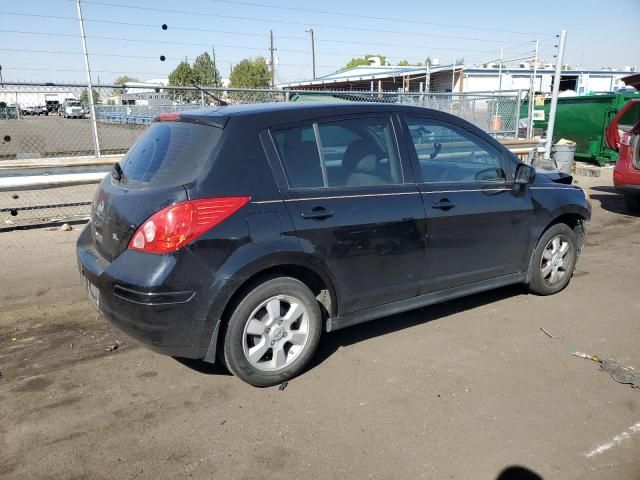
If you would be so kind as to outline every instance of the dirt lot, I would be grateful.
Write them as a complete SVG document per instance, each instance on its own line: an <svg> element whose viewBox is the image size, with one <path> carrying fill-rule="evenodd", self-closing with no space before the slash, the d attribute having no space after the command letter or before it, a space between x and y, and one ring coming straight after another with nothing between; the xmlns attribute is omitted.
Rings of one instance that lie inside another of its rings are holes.
<svg viewBox="0 0 640 480"><path fill-rule="evenodd" d="M83 119L66 119L57 115L33 117L26 116L20 119L0 120L0 159L52 157L75 155L91 155L94 151L91 120L87 118ZM102 154L121 153L129 149L138 137L147 127L142 125L127 125L113 124L100 121L98 125L98 135Z"/></svg>
<svg viewBox="0 0 640 480"><path fill-rule="evenodd" d="M636 292L640 278L640 217L629 215L619 197L611 192L609 177L579 180L590 185L595 211L584 253L570 287L556 297L534 297L515 286L350 328L324 337L314 365L284 390L251 388L230 376L221 367L163 357L141 348L105 323L84 298L76 273L73 243L78 233L40 230L0 233L2 268L0 302L0 477L9 479L70 478L105 479L210 478L358 478L403 479L416 478L495 479L506 466L521 465L548 479L640 479L640 392L615 382L594 363L571 355L572 349L613 357L640 367L640 300ZM114 352L104 350L117 340L126 342Z"/></svg>

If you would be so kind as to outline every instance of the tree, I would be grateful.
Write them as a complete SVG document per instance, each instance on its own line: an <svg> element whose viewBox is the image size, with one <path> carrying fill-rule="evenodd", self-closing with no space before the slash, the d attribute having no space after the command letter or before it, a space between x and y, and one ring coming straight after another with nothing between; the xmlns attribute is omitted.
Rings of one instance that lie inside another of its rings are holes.
<svg viewBox="0 0 640 480"><path fill-rule="evenodd" d="M139 82L138 78L127 76L129 75L124 75L119 77L114 80L114 84L119 85L124 85L128 83ZM123 88L114 88L112 91L112 95L120 95L125 93L125 89Z"/></svg>
<svg viewBox="0 0 640 480"><path fill-rule="evenodd" d="M183 61L168 75L168 81L170 86L189 86L193 85L195 79L193 70L187 61Z"/></svg>
<svg viewBox="0 0 640 480"><path fill-rule="evenodd" d="M364 66L369 65L369 59L376 57L380 58L381 65L386 65L387 59L385 55L376 55L368 54L363 57L356 58L352 58L345 66L342 70L350 69L359 66Z"/></svg>
<svg viewBox="0 0 640 480"><path fill-rule="evenodd" d="M127 76L129 75L124 75L119 77L114 80L114 84L119 85L123 85L127 83L139 82L138 78Z"/></svg>
<svg viewBox="0 0 640 480"><path fill-rule="evenodd" d="M169 75L168 78L169 86L193 86L195 79L194 71L186 60L180 63ZM172 90L169 94L171 98L175 100L178 99L189 101L199 98L199 93L191 91Z"/></svg>
<svg viewBox="0 0 640 480"><path fill-rule="evenodd" d="M214 62L206 51L197 57L194 62L192 68L193 76L196 83L201 86L220 87L222 84L219 72L216 67Z"/></svg>
<svg viewBox="0 0 640 480"><path fill-rule="evenodd" d="M229 79L229 83L230 87L265 88L270 86L271 77L269 68L264 57L260 57L244 59L236 65L231 71Z"/></svg>
<svg viewBox="0 0 640 480"><path fill-rule="evenodd" d="M398 63L398 66L415 66L417 67L424 66L427 64L418 62L416 63L411 64L408 60L404 59Z"/></svg>
<svg viewBox="0 0 640 480"><path fill-rule="evenodd" d="M83 90L80 97L80 101L83 105L87 105L89 103L89 99L87 91L87 89L83 89ZM93 100L94 104L96 104L100 102L100 96L97 90L94 88L92 91Z"/></svg>

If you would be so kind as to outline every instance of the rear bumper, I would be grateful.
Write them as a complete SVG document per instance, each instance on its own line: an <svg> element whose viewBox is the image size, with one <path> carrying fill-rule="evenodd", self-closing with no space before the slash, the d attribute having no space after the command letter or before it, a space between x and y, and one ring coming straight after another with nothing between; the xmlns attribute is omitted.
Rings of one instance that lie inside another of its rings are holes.
<svg viewBox="0 0 640 480"><path fill-rule="evenodd" d="M154 255L126 250L110 264L95 250L91 236L91 229L88 225L79 237L77 244L77 259L80 273L100 291L99 307L100 313L119 330L156 352L179 357L214 360L214 355L207 355L213 336L227 301L227 286L200 262L194 261L193 254L187 250L175 255Z"/></svg>
<svg viewBox="0 0 640 480"><path fill-rule="evenodd" d="M622 194L627 195L636 195L640 196L640 184L626 184L621 182L615 184L616 191Z"/></svg>
<svg viewBox="0 0 640 480"><path fill-rule="evenodd" d="M631 164L629 159L620 158L614 167L613 176L613 182L616 189L623 193L639 193L640 187L640 170L635 169Z"/></svg>

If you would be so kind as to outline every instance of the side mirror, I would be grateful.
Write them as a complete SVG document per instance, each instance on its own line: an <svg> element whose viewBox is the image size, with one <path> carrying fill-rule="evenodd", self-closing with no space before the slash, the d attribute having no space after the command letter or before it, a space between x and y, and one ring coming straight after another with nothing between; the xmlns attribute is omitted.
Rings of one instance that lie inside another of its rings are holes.
<svg viewBox="0 0 640 480"><path fill-rule="evenodd" d="M514 183L521 185L532 183L535 179L536 175L536 171L533 166L522 163L519 163L516 169Z"/></svg>

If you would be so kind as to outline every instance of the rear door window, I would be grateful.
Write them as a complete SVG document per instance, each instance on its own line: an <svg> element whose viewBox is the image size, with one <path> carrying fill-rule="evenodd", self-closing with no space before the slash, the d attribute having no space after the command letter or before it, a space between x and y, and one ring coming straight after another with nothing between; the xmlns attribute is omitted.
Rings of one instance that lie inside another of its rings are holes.
<svg viewBox="0 0 640 480"><path fill-rule="evenodd" d="M323 175L313 125L308 125L276 131L273 135L279 155L284 165L286 175L291 188L318 188L324 186Z"/></svg>
<svg viewBox="0 0 640 480"><path fill-rule="evenodd" d="M289 183L292 188L349 187L360 187L403 184L403 173L391 121L387 116L378 118L364 118L314 123L309 125L274 131L273 136L279 155L282 160Z"/></svg>
<svg viewBox="0 0 640 480"><path fill-rule="evenodd" d="M183 185L191 182L198 177L207 161L211 156L222 134L221 128L184 122L160 122L152 124L148 130L142 135L121 161L124 175L124 181L133 185L162 187Z"/></svg>

